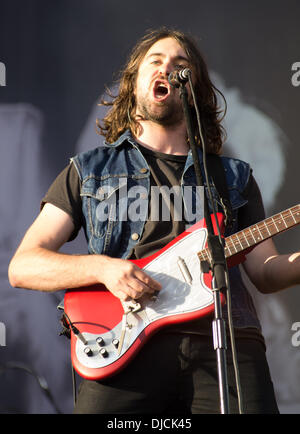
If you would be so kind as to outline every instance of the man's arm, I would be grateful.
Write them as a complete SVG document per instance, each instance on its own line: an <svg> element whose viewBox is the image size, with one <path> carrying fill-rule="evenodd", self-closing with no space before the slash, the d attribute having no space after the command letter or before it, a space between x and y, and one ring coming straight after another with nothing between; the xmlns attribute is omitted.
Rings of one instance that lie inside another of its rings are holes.
<svg viewBox="0 0 300 434"><path fill-rule="evenodd" d="M279 255L277 250L272 240L268 239L255 247L247 256L243 265L248 276L252 282L261 293L271 293L279 291L286 288L300 284L300 252L292 254Z"/></svg>
<svg viewBox="0 0 300 434"><path fill-rule="evenodd" d="M112 258L105 255L70 255L57 252L68 239L74 230L74 225L70 216L54 205L47 203L37 218L28 230L10 263L8 272L10 284L14 287L18 287L43 291L55 291L102 283L116 296L124 301L131 297L136 299L145 292L153 292L161 288L160 284L154 280L131 262L116 258Z"/></svg>

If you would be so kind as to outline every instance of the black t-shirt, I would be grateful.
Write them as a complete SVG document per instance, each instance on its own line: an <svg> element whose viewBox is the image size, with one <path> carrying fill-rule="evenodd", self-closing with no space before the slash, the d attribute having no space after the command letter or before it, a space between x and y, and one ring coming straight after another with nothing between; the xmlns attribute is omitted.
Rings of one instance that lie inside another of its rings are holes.
<svg viewBox="0 0 300 434"><path fill-rule="evenodd" d="M48 202L58 207L70 215L74 224L74 230L69 240L73 240L82 226L84 221L80 192L81 184L80 179L74 164L70 164L57 177L42 200L41 207ZM143 233L129 259L137 259L148 256L162 248L185 230L185 220L174 221L174 204L171 200L170 207L170 219L155 221L148 219L145 224ZM165 186L169 188L173 186L178 186L185 166L186 156L181 156L166 154L150 150L140 145L140 149L148 163L150 170L150 183L151 187ZM252 174L242 196L247 200L247 204L238 210L238 230L242 230L266 218L260 191ZM211 318L206 317L191 323L173 327L174 331L205 334L211 334ZM263 338L257 329L244 329L236 332L236 337L253 338L258 339L263 342ZM153 205L150 197L148 216L150 217Z"/></svg>
<svg viewBox="0 0 300 434"><path fill-rule="evenodd" d="M74 230L69 240L70 241L77 237L78 232L83 225L84 219L82 208L82 203L80 194L81 182L74 164L69 164L57 177L52 184L41 202L41 208L48 202L58 207L70 215L74 224ZM156 186L165 186L170 187L178 184L185 166L186 156L170 155L150 150L140 145L139 147L147 161L151 171L150 181L151 187ZM136 247L132 257L140 258L149 255L164 246L176 236L184 231L185 224L184 220L176 221L172 219L160 222L149 220L145 223L143 235ZM264 219L265 213L260 191L254 177L251 175L247 185L242 195L248 203L238 210L238 230L242 230ZM173 217L173 204L171 203L170 215ZM151 213L151 201L149 207L149 216Z"/></svg>

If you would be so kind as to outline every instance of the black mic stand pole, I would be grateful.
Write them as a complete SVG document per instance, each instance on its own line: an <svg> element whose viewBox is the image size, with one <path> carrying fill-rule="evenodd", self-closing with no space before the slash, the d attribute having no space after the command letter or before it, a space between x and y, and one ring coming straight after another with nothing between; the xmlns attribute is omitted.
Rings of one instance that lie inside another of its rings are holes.
<svg viewBox="0 0 300 434"><path fill-rule="evenodd" d="M201 268L203 272L207 272L211 270L213 276L212 287L214 299L215 313L215 317L212 324L213 330L213 335L214 349L216 350L219 384L221 414L229 414L229 401L227 372L226 349L227 351L225 324L222 314L220 292L227 288L226 269L226 262L224 249L222 241L218 236L214 234L213 226L208 206L208 200L204 191L204 216L208 233L208 237L207 241L211 259L210 264L205 264L201 263ZM185 115L187 131L193 158L197 183L198 186L204 186L200 166L199 158L195 142L191 118L190 109L188 102L188 94L184 83L180 83L180 97L182 101L184 115ZM212 209L214 209L214 203L211 203ZM207 179L207 184L209 188L209 180Z"/></svg>

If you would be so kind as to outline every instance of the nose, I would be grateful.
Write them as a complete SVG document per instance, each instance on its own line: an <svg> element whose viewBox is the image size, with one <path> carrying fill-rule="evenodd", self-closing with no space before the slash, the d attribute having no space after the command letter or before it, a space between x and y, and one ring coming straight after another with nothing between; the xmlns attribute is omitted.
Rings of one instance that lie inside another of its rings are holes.
<svg viewBox="0 0 300 434"><path fill-rule="evenodd" d="M171 61L166 59L165 61L160 64L159 74L167 76L172 72L172 63Z"/></svg>

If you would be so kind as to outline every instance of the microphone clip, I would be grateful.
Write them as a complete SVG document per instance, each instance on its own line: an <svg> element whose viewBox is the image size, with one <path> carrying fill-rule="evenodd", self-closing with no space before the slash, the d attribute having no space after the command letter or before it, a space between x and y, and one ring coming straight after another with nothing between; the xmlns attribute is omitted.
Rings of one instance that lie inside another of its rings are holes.
<svg viewBox="0 0 300 434"><path fill-rule="evenodd" d="M191 70L188 68L184 68L184 69L172 71L169 75L168 78L168 80L171 86L178 88L189 80L189 76L191 75Z"/></svg>

